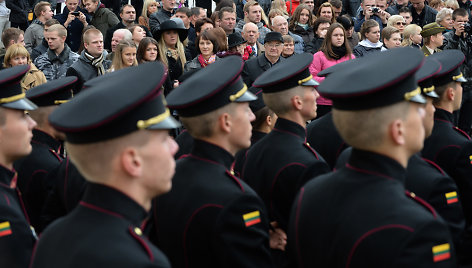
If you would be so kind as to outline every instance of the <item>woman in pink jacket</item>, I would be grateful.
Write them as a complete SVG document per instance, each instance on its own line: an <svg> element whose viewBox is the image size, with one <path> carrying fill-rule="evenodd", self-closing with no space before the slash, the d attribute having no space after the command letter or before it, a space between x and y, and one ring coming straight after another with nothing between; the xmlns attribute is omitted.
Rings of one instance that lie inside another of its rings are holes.
<svg viewBox="0 0 472 268"><path fill-rule="evenodd" d="M347 38L345 30L341 24L337 23L332 23L328 30L320 50L314 54L312 63L309 68L311 73L316 81L320 83L324 80L324 77L318 77L317 74L321 71L342 62L355 58L349 45L347 45ZM321 96L317 100L317 119L331 110L332 102Z"/></svg>

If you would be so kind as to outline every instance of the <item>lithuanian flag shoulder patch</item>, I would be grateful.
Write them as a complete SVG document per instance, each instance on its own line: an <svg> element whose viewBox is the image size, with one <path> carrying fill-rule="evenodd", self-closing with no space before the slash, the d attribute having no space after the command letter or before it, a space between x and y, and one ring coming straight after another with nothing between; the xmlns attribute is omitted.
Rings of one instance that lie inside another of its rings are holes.
<svg viewBox="0 0 472 268"><path fill-rule="evenodd" d="M8 221L4 222L1 222L0 225L0 237L7 236L7 235L11 235L12 234L11 225L10 227L10 222Z"/></svg>
<svg viewBox="0 0 472 268"><path fill-rule="evenodd" d="M472 163L472 155L470 155L469 158L471 165Z"/></svg>
<svg viewBox="0 0 472 268"><path fill-rule="evenodd" d="M449 243L444 243L446 244L443 244L432 247L433 259L434 262L437 262L445 260L450 258L450 247Z"/></svg>
<svg viewBox="0 0 472 268"><path fill-rule="evenodd" d="M447 204L451 204L459 202L458 201L457 192L455 191L447 193L446 192L445 196L447 200Z"/></svg>
<svg viewBox="0 0 472 268"><path fill-rule="evenodd" d="M260 212L257 210L243 215L243 219L246 227L249 227L256 224L261 222L260 216Z"/></svg>

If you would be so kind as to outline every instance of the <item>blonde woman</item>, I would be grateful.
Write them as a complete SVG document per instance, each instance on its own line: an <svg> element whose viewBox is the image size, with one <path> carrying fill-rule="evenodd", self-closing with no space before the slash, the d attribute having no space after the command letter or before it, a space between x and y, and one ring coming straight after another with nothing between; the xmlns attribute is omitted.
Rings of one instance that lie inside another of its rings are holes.
<svg viewBox="0 0 472 268"><path fill-rule="evenodd" d="M120 41L117 46L114 53L115 53L114 58L113 56L112 66L109 71L110 72L116 71L127 67L137 66L138 64L136 57L137 53L137 48L134 42L133 41L124 39L124 40Z"/></svg>
<svg viewBox="0 0 472 268"><path fill-rule="evenodd" d="M157 2L154 0L145 0L143 7L142 13L138 20L140 25L142 25L150 29L149 24L149 16L153 13L157 11L158 7Z"/></svg>
<svg viewBox="0 0 472 268"><path fill-rule="evenodd" d="M159 28L156 32L156 40L158 41L159 59L168 68L170 80L174 82L183 74L184 68L186 61L186 56L182 40L185 40L187 38L188 30L178 24L172 19L162 23ZM174 19L179 20L181 19Z"/></svg>
<svg viewBox="0 0 472 268"><path fill-rule="evenodd" d="M400 32L400 34L403 34L404 29L406 25L406 21L405 20L402 16L398 15L393 15L388 19L387 26L396 27Z"/></svg>
<svg viewBox="0 0 472 268"><path fill-rule="evenodd" d="M33 64L31 60L30 55L24 46L19 44L12 44L6 51L4 59L4 67L7 68L13 67L19 65L23 65L30 64L30 70L26 74L20 83L21 86L24 92L25 91L31 88L38 86L47 82L45 75Z"/></svg>
<svg viewBox="0 0 472 268"><path fill-rule="evenodd" d="M410 46L415 47L420 49L421 47L422 37L420 33L421 33L422 28L419 26L415 24L411 24L407 26L406 26L403 33L403 37L402 46Z"/></svg>

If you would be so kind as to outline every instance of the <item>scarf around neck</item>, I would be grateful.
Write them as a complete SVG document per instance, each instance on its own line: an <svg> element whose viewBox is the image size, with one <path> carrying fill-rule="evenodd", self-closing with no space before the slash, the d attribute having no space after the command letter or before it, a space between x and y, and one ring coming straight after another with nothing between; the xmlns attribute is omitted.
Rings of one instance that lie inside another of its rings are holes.
<svg viewBox="0 0 472 268"><path fill-rule="evenodd" d="M96 58L94 57L86 51L84 49L84 55L86 59L90 61L91 65L98 69L97 70L99 76L105 74L105 70L103 64L103 62L104 58L103 53L98 57Z"/></svg>
<svg viewBox="0 0 472 268"><path fill-rule="evenodd" d="M215 62L216 58L216 55L212 55L208 60L205 60L202 54L199 54L198 59L199 63L201 64L202 68L204 68L208 65L214 62Z"/></svg>

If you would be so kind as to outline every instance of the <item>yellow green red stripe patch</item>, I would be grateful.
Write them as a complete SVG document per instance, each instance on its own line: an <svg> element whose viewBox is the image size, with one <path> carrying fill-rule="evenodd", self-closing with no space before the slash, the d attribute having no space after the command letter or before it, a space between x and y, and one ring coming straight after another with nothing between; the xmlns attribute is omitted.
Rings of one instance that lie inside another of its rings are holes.
<svg viewBox="0 0 472 268"><path fill-rule="evenodd" d="M244 223L245 221L245 226L248 227L256 224L261 222L260 216L260 212L257 210L243 215Z"/></svg>
<svg viewBox="0 0 472 268"><path fill-rule="evenodd" d="M472 163L472 155L470 155L469 158L471 165Z"/></svg>
<svg viewBox="0 0 472 268"><path fill-rule="evenodd" d="M11 222L8 221L0 223L0 237L5 236L12 234L11 225L10 227L10 223Z"/></svg>
<svg viewBox="0 0 472 268"><path fill-rule="evenodd" d="M438 245L433 247L432 249L433 255L433 261L436 262L442 261L450 258L450 247L449 243L445 243L445 244Z"/></svg>
<svg viewBox="0 0 472 268"><path fill-rule="evenodd" d="M446 200L447 198L447 204L451 204L456 203L458 202L457 193L455 190L454 192L450 192L445 194Z"/></svg>

